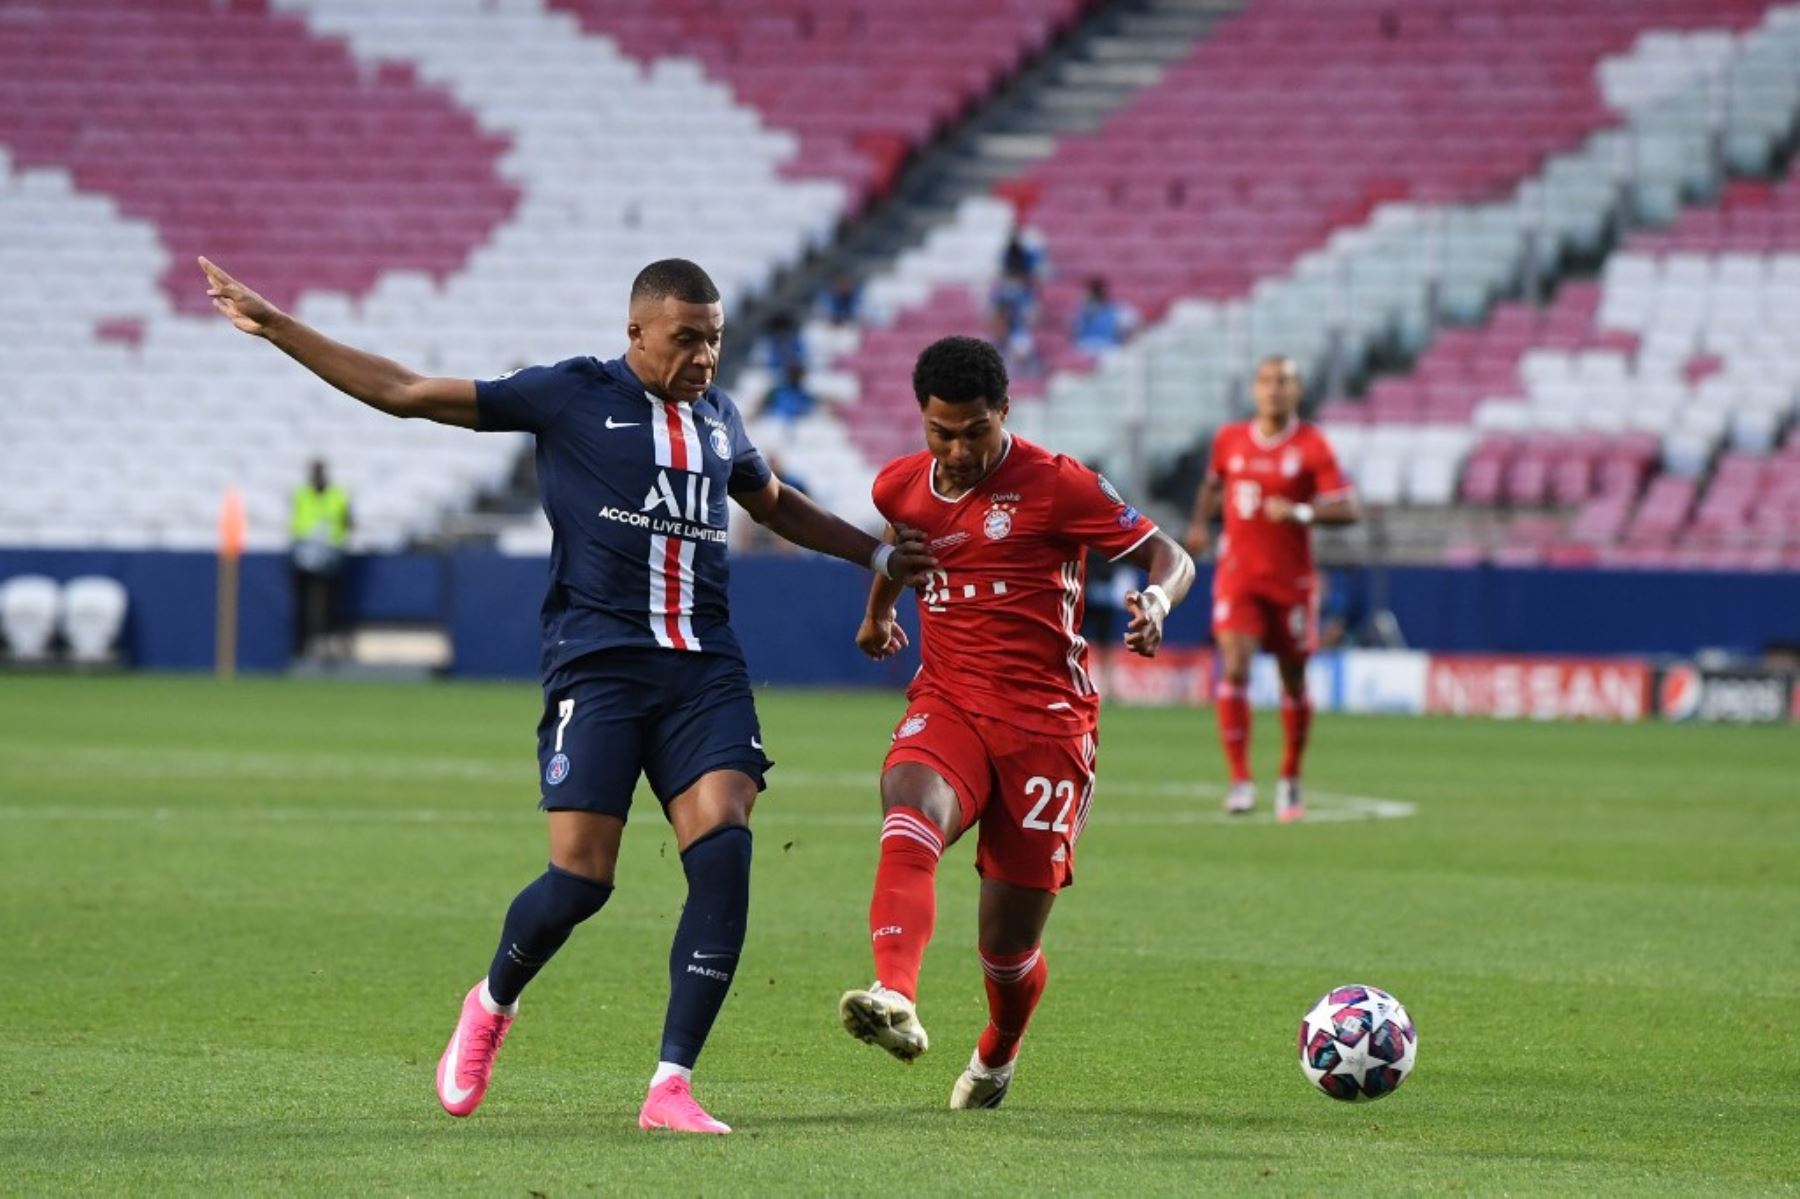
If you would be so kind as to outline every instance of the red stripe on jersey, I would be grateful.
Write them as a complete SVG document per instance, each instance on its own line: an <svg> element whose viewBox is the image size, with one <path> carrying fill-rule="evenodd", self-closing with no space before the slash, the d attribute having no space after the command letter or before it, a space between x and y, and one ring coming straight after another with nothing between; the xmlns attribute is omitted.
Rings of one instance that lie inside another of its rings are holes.
<svg viewBox="0 0 1800 1199"><path fill-rule="evenodd" d="M680 573L681 541L670 535L665 542L663 572L665 588L664 619L665 631L674 648L684 650L693 648L681 632L680 625L681 604Z"/></svg>
<svg viewBox="0 0 1800 1199"><path fill-rule="evenodd" d="M671 464L674 469L688 470L688 460L687 443L679 407L675 402L666 402L662 405L666 421L670 446Z"/></svg>
<svg viewBox="0 0 1800 1199"><path fill-rule="evenodd" d="M680 631L681 599L681 544L679 538L672 535L666 541L663 568L665 590L664 619L665 632L675 649L686 650L694 648ZM679 406L673 402L666 401L661 405L668 434L671 467L680 470L688 470L688 448Z"/></svg>

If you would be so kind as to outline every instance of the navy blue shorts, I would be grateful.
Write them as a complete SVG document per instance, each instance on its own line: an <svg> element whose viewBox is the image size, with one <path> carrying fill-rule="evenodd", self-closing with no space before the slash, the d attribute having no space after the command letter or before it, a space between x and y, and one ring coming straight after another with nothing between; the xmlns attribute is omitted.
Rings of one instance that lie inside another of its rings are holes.
<svg viewBox="0 0 1800 1199"><path fill-rule="evenodd" d="M707 773L727 769L739 770L765 789L764 773L775 764L764 753L748 675L743 663L727 656L656 649L621 648L596 652L558 671L546 689L544 710L537 733L542 810L575 809L626 818L640 772L664 806Z"/></svg>

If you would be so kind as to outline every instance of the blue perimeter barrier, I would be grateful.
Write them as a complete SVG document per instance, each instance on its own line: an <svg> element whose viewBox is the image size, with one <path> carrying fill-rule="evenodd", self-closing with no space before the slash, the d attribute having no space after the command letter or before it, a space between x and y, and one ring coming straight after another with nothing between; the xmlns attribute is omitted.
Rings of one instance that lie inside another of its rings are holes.
<svg viewBox="0 0 1800 1199"><path fill-rule="evenodd" d="M1397 567L1335 570L1332 577L1353 621L1374 606L1391 608L1413 648L1447 652L1683 656L1711 646L1753 656L1771 645L1800 643L1800 575L1497 568ZM352 558L345 581L345 606L350 620L444 622L453 641L455 674L476 677L536 677L538 657L538 613L547 574L546 560L468 551L446 556L411 554ZM867 594L868 573L816 556L740 556L731 564L734 623L756 680L798 685L891 686L904 683L918 663L915 649L888 663L869 663L852 644ZM0 549L0 578L39 572L62 580L88 572L118 578L131 594L123 649L130 664L153 669L200 670L212 668L216 562L212 554L153 551ZM246 554L241 571L239 666L250 671L278 671L287 665L294 621L289 570L284 554ZM1193 645L1206 640L1210 570L1203 563L1195 593L1170 619L1170 642ZM910 634L917 634L910 600L900 604Z"/></svg>

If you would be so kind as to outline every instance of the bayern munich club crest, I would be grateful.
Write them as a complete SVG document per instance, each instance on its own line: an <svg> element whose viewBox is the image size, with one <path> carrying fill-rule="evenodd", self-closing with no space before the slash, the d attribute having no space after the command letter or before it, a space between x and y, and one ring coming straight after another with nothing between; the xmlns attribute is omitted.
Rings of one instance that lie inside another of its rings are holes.
<svg viewBox="0 0 1800 1199"><path fill-rule="evenodd" d="M927 722L927 718L925 714L911 714L899 726L895 734L895 740L906 738L914 735L925 729Z"/></svg>
<svg viewBox="0 0 1800 1199"><path fill-rule="evenodd" d="M548 785L553 786L559 785L567 778L570 768L570 761L566 754L559 752L550 759L545 772L545 780Z"/></svg>
<svg viewBox="0 0 1800 1199"><path fill-rule="evenodd" d="M1012 530L1013 520L1011 512L1004 508L994 507L986 515L983 522L983 532L988 539L997 541L1006 538Z"/></svg>
<svg viewBox="0 0 1800 1199"><path fill-rule="evenodd" d="M708 440L715 454L722 460L729 460L731 456L731 449L729 437L724 429L715 427L710 432Z"/></svg>

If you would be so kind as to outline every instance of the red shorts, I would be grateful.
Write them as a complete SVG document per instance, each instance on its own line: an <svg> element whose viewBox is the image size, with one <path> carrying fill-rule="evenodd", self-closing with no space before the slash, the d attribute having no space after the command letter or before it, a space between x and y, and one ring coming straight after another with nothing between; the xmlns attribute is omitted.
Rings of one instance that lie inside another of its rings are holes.
<svg viewBox="0 0 1800 1199"><path fill-rule="evenodd" d="M938 697L924 696L913 702L897 728L883 770L908 762L926 765L949 783L960 801L963 831L979 823L975 868L982 878L1053 893L1072 883L1076 843L1087 818L1094 787L1096 744L1093 734L1064 735L1035 733L967 712Z"/></svg>
<svg viewBox="0 0 1800 1199"><path fill-rule="evenodd" d="M1311 654L1317 647L1318 619L1317 593L1312 591L1278 594L1254 588L1230 587L1214 589L1213 628L1215 635L1228 632L1254 637L1263 649L1279 659L1289 660Z"/></svg>

